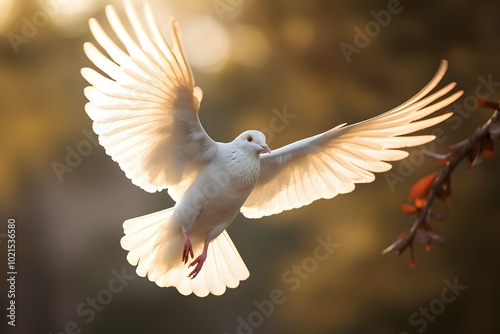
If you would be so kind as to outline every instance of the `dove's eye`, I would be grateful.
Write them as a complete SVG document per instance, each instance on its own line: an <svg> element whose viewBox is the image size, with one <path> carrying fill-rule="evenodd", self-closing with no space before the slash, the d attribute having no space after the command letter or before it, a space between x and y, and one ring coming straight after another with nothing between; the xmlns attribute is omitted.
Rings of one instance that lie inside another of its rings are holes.
<svg viewBox="0 0 500 334"><path fill-rule="evenodd" d="M253 137L249 135L248 137L247 135L247 140L248 142L252 142L253 141Z"/></svg>

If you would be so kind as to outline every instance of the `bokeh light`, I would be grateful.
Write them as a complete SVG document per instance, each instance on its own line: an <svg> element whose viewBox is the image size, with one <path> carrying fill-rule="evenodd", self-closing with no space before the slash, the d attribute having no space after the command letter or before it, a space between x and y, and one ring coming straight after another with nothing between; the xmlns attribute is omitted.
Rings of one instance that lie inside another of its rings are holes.
<svg viewBox="0 0 500 334"><path fill-rule="evenodd" d="M96 11L103 2L99 0L87 0L83 1L73 0L65 0L60 3L56 0L52 1L40 1L40 4L52 4L50 5L40 6L49 13L51 17L51 23L58 31L58 33L65 37L76 37L84 34L88 32L88 20Z"/></svg>
<svg viewBox="0 0 500 334"><path fill-rule="evenodd" d="M8 27L15 15L14 14L14 10L15 12L17 6L16 5L18 4L16 0L0 0L0 31L5 32L3 31Z"/></svg>
<svg viewBox="0 0 500 334"><path fill-rule="evenodd" d="M186 23L182 24L183 37L187 55L189 55L190 64L195 68L210 72L218 71L224 66L229 59L231 47L229 35L224 27L214 19L209 17L203 17L199 18L195 18Z"/></svg>
<svg viewBox="0 0 500 334"><path fill-rule="evenodd" d="M253 68L263 67L270 56L271 51L271 46L264 33L256 27L248 25L236 25L231 31L231 37L233 41L232 46L232 56L235 61L243 65Z"/></svg>

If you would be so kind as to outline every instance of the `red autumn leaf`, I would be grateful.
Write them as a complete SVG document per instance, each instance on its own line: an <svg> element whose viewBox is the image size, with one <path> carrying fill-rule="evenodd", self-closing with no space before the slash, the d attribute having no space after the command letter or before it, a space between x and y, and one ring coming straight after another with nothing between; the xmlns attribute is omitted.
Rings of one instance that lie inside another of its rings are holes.
<svg viewBox="0 0 500 334"><path fill-rule="evenodd" d="M424 206L426 202L426 198L419 198L415 199L415 205L418 209L422 209Z"/></svg>
<svg viewBox="0 0 500 334"><path fill-rule="evenodd" d="M416 202L416 206L421 207L417 201L421 202L423 200L424 204L426 198L428 195L432 185L434 181L438 175L437 172L426 176L422 178L414 184L410 191L408 201L415 200Z"/></svg>
<svg viewBox="0 0 500 334"><path fill-rule="evenodd" d="M418 212L418 208L412 205L404 203L401 207L402 211L407 214L410 215L414 214Z"/></svg>

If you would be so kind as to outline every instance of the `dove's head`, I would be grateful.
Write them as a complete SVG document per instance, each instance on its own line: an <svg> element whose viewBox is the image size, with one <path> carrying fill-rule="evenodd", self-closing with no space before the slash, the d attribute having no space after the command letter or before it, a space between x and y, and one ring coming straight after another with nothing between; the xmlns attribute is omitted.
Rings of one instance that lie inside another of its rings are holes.
<svg viewBox="0 0 500 334"><path fill-rule="evenodd" d="M239 148L245 151L259 154L264 152L271 153L270 149L266 143L266 139L265 135L261 132L256 130L247 130L237 137L235 141Z"/></svg>

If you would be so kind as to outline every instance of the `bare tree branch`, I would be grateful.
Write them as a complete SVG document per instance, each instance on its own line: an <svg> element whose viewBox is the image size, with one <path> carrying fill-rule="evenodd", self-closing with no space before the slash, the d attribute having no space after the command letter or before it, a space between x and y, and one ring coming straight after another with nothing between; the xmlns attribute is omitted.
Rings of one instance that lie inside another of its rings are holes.
<svg viewBox="0 0 500 334"><path fill-rule="evenodd" d="M402 234L397 241L383 251L382 253L385 254L391 251L395 251L400 255L406 248L410 248L411 256L410 266L414 266L413 249L413 243L418 233L422 230L429 231L433 229L429 224L432 215L431 208L436 198L444 200L446 205L446 199L450 192L450 182L451 176L456 167L463 161L468 158L471 168L481 162L483 156L492 149L492 139L499 136L500 122L499 103L479 100L479 106L495 109L492 115L485 124L478 129L468 138L464 141L450 147L450 153L443 155L428 153L426 155L445 164L434 179L425 197L425 202L422 206L417 205L414 211L417 215L417 218L408 232ZM442 241L441 238L427 231L428 237L424 238L429 247L431 241Z"/></svg>

